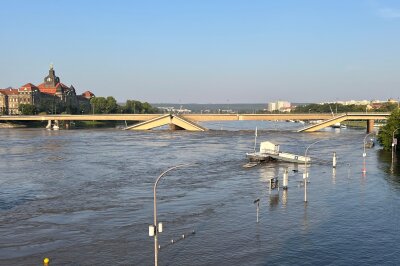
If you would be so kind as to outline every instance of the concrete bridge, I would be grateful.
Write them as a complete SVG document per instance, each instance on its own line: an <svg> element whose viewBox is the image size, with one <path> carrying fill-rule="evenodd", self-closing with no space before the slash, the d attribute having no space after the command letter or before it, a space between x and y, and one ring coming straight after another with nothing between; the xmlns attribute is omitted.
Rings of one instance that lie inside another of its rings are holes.
<svg viewBox="0 0 400 266"><path fill-rule="evenodd" d="M349 120L366 120L367 122L367 131L368 133L372 132L372 130L374 126L374 121L377 120L386 120L390 114L391 113L347 113L345 114L341 114L321 122L302 129L298 130L298 132L313 132L329 126Z"/></svg>
<svg viewBox="0 0 400 266"><path fill-rule="evenodd" d="M322 122L300 130L298 132L311 132L316 131L334 124L348 120L364 120L368 121L368 131L372 130L373 124L375 120L386 120L391 113L352 113L338 114L332 118L332 114L324 113L320 114L316 113L304 114L292 114L288 113L286 114L185 114L181 115L167 114L109 114L79 115L32 115L28 116L22 115L4 116L0 116L0 121L49 121L49 125L53 121L57 122L61 121L135 121L141 123L125 128L131 130L147 130L166 125L169 125L172 130L181 129L193 131L205 131L207 129L197 124L197 122L216 121L245 121L256 120L261 121L294 120L325 120Z"/></svg>

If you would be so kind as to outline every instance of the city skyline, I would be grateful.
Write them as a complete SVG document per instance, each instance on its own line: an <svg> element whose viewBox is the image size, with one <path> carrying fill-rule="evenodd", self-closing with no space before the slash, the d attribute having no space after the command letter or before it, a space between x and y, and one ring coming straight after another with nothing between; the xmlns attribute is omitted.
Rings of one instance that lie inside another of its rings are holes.
<svg viewBox="0 0 400 266"><path fill-rule="evenodd" d="M91 90L98 96L113 96L120 102L131 99L157 103L258 103L285 100L292 102L317 102L346 100L399 99L400 39L398 33L400 26L400 2L387 0L329 1L187 1L118 1L114 3L103 1L56 1L17 1L3 2L0 10L2 63L0 67L0 88L12 87L17 88L28 82L38 84L44 72L52 62L65 84L72 84L79 90Z"/></svg>

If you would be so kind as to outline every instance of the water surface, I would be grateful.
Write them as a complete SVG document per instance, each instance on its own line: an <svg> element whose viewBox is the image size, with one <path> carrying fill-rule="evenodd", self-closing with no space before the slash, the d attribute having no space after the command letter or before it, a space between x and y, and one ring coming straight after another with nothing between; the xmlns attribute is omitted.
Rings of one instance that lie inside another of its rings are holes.
<svg viewBox="0 0 400 266"><path fill-rule="evenodd" d="M294 123L262 122L244 122L240 123L203 123L208 127L216 130L205 132L172 132L166 131L138 132L110 129L49 131L40 129L1 129L0 156L0 265L39 265L44 257L50 257L53 265L153 265L153 238L148 236L148 226L153 221L153 198L152 187L157 176L168 167L183 163L196 163L198 165L179 169L169 173L160 183L158 189L158 219L164 223L164 231L160 236L160 265L396 265L400 263L398 247L400 240L400 186L397 161L391 172L390 155L376 148L367 150L367 175L361 175L364 131L348 129L336 131L329 129L315 133L294 133ZM303 155L306 146L317 140L325 139L310 148L309 153L314 162L309 169L308 204L304 204L304 188L299 186L305 166L281 163L265 165L250 169L241 168L246 161L244 155L254 147L254 126L259 128L258 139L280 143L282 150ZM290 171L288 191L268 190L269 177L277 176L281 178L286 167ZM197 233L174 244L169 244L171 239L176 239L193 230ZM253 200L260 198L260 222L256 224L256 210ZM334 150L338 156L338 167L334 172L331 163Z"/></svg>

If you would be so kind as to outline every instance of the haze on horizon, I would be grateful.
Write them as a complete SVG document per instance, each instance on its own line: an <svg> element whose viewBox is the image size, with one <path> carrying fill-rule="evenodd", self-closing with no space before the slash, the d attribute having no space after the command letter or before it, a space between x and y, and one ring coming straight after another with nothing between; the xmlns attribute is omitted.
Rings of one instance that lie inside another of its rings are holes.
<svg viewBox="0 0 400 266"><path fill-rule="evenodd" d="M2 2L0 12L0 49L1 53L0 76L0 88L20 86L28 82L38 85L47 74L50 63L54 63L56 73L66 85L74 85L78 94L90 89L98 96L113 96L120 102L130 99L162 103L261 103L280 99L295 102L313 102L358 99L398 99L400 84L400 2L393 0L353 0L321 1L315 0L245 1L220 0L188 1L182 0L160 1L78 1L74 0L48 1L15 0Z"/></svg>

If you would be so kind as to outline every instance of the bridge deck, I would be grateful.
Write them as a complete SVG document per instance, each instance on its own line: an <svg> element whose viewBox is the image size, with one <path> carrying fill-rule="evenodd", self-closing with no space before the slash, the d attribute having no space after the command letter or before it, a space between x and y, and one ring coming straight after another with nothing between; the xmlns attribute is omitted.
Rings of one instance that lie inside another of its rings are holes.
<svg viewBox="0 0 400 266"><path fill-rule="evenodd" d="M319 130L323 128L328 127L337 123L340 123L347 120L382 120L387 119L387 117L391 114L387 113L345 113L347 114L342 114L334 117L330 119L323 121L320 123L298 130L298 132L313 132Z"/></svg>
<svg viewBox="0 0 400 266"><path fill-rule="evenodd" d="M177 127L197 128L193 122L220 121L247 121L252 120L265 121L288 120L324 120L322 123L299 130L299 132L310 132L318 130L336 123L345 121L346 120L382 120L387 119L390 113L351 113L339 114L332 118L332 114L293 114L287 113L289 114L188 114L176 116L175 123ZM0 116L0 121L47 121L51 120L66 121L90 121L94 120L99 121L149 121L158 119L170 115L160 114L95 114L93 115L38 115L26 116L22 115L4 116ZM198 126L199 130L205 129Z"/></svg>
<svg viewBox="0 0 400 266"><path fill-rule="evenodd" d="M33 115L29 116L23 115L0 116L0 121L44 121L49 120L72 121L88 121L92 120L105 121L147 121L164 115L166 114L96 114L94 115ZM179 115L182 117L196 122L215 121L226 121L259 120L269 121L282 120L322 120L331 119L333 115L324 113L326 114L189 114ZM391 113L349 113L346 115L357 116L362 120L375 119L386 119Z"/></svg>

